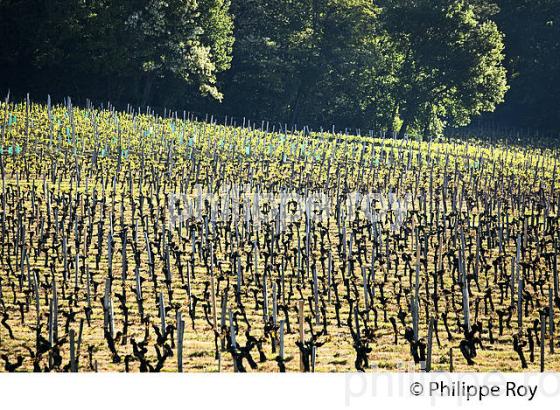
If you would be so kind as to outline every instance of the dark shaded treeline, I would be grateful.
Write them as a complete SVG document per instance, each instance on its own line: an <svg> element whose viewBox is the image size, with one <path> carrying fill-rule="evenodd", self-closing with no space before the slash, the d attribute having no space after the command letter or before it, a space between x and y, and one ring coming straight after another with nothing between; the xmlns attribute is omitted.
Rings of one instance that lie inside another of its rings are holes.
<svg viewBox="0 0 560 410"><path fill-rule="evenodd" d="M506 97L505 104L498 107L494 119L517 127L533 127L545 130L560 130L560 0L500 0L501 11L496 17L496 21L505 34L505 41L507 58L506 62L509 74L509 81L511 88Z"/></svg>
<svg viewBox="0 0 560 410"><path fill-rule="evenodd" d="M483 119L513 127L558 129L560 86L559 20L560 0L499 0L494 4L479 0L380 0L374 3L368 0L208 0L193 2L185 0L102 0L1 0L0 9L0 88L21 96L27 92L42 100L48 93L59 99L67 95L82 99L182 108L192 111L302 125L348 127L425 134L440 133L446 125L461 126L482 115Z"/></svg>

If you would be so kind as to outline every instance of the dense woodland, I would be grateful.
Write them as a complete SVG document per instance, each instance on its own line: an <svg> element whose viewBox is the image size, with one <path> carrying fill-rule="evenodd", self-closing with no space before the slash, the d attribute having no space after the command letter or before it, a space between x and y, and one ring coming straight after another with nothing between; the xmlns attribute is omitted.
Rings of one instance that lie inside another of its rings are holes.
<svg viewBox="0 0 560 410"><path fill-rule="evenodd" d="M29 91L34 98L44 100L47 93L58 99L70 94L78 103L87 97L100 102L168 107L291 124L383 130L427 136L441 133L445 126L463 126L480 117L515 127L558 130L560 114L560 0L498 0L494 3L483 0L147 0L0 0L0 91L22 96Z"/></svg>

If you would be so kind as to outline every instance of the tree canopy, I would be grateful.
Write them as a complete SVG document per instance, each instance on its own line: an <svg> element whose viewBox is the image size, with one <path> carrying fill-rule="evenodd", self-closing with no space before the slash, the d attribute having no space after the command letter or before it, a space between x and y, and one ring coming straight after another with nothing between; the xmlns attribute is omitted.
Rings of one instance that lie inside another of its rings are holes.
<svg viewBox="0 0 560 410"><path fill-rule="evenodd" d="M8 0L0 3L0 23L5 35L0 47L0 61L7 72L3 77L7 87L28 88L39 91L103 99L126 100L139 103L170 102L183 99L190 94L197 93L221 100L222 96L216 85L216 75L230 67L233 38L233 23L228 0L49 0L42 1L21 0Z"/></svg>
<svg viewBox="0 0 560 410"><path fill-rule="evenodd" d="M466 125L472 116L488 111L493 111L498 103L502 102L506 89L506 72L502 64L504 58L502 37L495 23L477 15L475 6L466 1L432 0L387 0L383 3L382 21L383 33L392 45L387 49L395 51L390 57L396 64L395 81L391 91L394 97L392 115L398 115L402 122L400 129L401 136L411 127L425 134L440 130L443 124Z"/></svg>
<svg viewBox="0 0 560 410"><path fill-rule="evenodd" d="M47 94L154 106L174 106L196 111L300 125L349 127L426 135L439 135L446 126L462 126L481 115L517 126L534 126L558 130L560 85L559 32L560 0L494 0L323 0L4 0L0 5L0 87L22 94L28 91L40 98Z"/></svg>

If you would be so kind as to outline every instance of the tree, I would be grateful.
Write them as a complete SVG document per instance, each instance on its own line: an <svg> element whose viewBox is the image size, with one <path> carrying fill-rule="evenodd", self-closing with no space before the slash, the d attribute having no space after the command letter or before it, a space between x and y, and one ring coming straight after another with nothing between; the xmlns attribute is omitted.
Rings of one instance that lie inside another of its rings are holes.
<svg viewBox="0 0 560 410"><path fill-rule="evenodd" d="M27 62L23 65L28 75L18 79L19 86L31 89L47 85L56 89L51 92L103 99L118 99L145 104L154 102L164 104L176 102L190 94L203 94L221 101L222 96L216 85L216 75L230 67L233 38L233 23L228 0L99 0L93 1L71 0L48 0L37 2L26 0L11 0L7 3L0 3L2 13L8 25L9 38L14 43L1 46L1 59L7 59L13 49L18 50L14 57L8 58L6 71L15 69L24 57ZM154 98L154 89L159 91Z"/></svg>
<svg viewBox="0 0 560 410"><path fill-rule="evenodd" d="M192 0L148 0L144 1L129 1L126 18L121 25L129 42L120 46L127 49L130 63L129 72L142 73L144 84L142 96L142 104L149 101L153 83L159 81L171 83L176 82L197 85L200 93L221 100L222 96L216 86L216 74L229 68L232 42L232 21L228 11L229 3L224 0L203 0L199 2ZM122 7L112 2L111 7ZM173 89L169 86L166 91Z"/></svg>
<svg viewBox="0 0 560 410"><path fill-rule="evenodd" d="M310 17L311 0L296 1L290 0L232 0L232 8L235 24L234 34L235 40L231 70L222 76L226 113L247 116L257 119L275 119L281 121L290 121L290 108L297 92L299 76L308 60L308 52L311 46L308 42L311 28ZM217 106L213 105L208 108L213 111Z"/></svg>
<svg viewBox="0 0 560 410"><path fill-rule="evenodd" d="M145 72L145 85L142 99L144 103L148 101L153 81L169 78L183 81L190 84L197 84L201 93L219 99L223 98L216 86L216 72L225 70L229 67L231 44L233 40L230 35L232 26L227 9L227 4L222 0L205 0L200 3L200 8L195 0L148 0L144 6L133 11L125 23L125 27L129 31L128 37L132 39L132 62L138 66L130 69Z"/></svg>
<svg viewBox="0 0 560 410"><path fill-rule="evenodd" d="M254 118L271 118L282 122L314 125L345 124L357 127L376 127L385 122L388 93L385 84L390 64L380 51L382 46L377 35L379 9L369 0L233 0L232 7L235 18L235 42L232 68L224 77L225 108L230 110L228 114L248 115Z"/></svg>
<svg viewBox="0 0 560 410"><path fill-rule="evenodd" d="M395 62L395 80L392 90L394 98L393 117L388 125L390 129L400 118L402 122L399 133L402 138L411 129L426 135L431 132L440 132L445 124L466 125L472 117L486 111L492 111L501 102L507 89L505 68L501 65L504 58L502 37L495 23L486 18L481 18L477 15L475 6L466 1L440 0L385 0L379 3L382 7L381 20L384 34L390 46L386 49L392 53L389 57Z"/></svg>
<svg viewBox="0 0 560 410"><path fill-rule="evenodd" d="M306 118L320 118L323 124L329 125L330 123L358 128L380 129L388 119L391 96L387 91L392 80L391 61L386 58L383 52L385 46L378 32L379 8L367 0L334 0L325 2L318 14L316 25L318 33L314 52L315 56L313 69L301 81L303 92L296 112Z"/></svg>

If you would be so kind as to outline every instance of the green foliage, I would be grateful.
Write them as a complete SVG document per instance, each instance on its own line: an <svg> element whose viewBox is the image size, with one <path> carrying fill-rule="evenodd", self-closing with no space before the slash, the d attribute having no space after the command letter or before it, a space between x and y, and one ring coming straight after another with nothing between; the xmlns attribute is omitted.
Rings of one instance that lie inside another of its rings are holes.
<svg viewBox="0 0 560 410"><path fill-rule="evenodd" d="M440 132L443 126L449 123L455 125L467 125L473 115L478 115L485 111L493 111L497 104L501 102L506 91L506 73L502 63L504 57L502 37L494 23L488 20L480 22L473 6L464 1L432 0L388 0L382 2L381 24L388 42L393 44L391 60L395 62L396 78L392 92L394 99L393 113L400 116L403 122L399 132L403 134L410 128L425 134Z"/></svg>
<svg viewBox="0 0 560 410"><path fill-rule="evenodd" d="M491 111L502 101L506 88L502 35L489 17L497 11L487 4L462 1L419 1L391 0L374 3L364 0L313 0L294 2L287 0L238 1L233 3L237 26L232 72L226 78L226 102L236 101L230 107L244 107L244 113L256 118L279 118L288 123L336 124L375 129L393 129L400 128L401 132L439 133L445 124L464 125L474 116L486 111ZM272 25L267 15L275 15L275 21Z"/></svg>
<svg viewBox="0 0 560 410"><path fill-rule="evenodd" d="M381 125L381 120L385 115L386 105L382 103L385 95L377 78L382 79L387 69L381 53L381 45L376 34L378 10L369 0L305 0L296 2L289 0L234 0L232 5L236 20L236 40L232 70L224 77L226 102L229 108L243 107L246 115L256 118L274 118L290 123L327 124L331 122L356 126Z"/></svg>
<svg viewBox="0 0 560 410"><path fill-rule="evenodd" d="M29 0L8 2L3 9L15 43L22 38L26 39L25 56L32 64L36 75L54 79L60 89L65 93L117 99L131 99L141 103L151 103L154 88L164 92L165 96L159 100L169 102L184 97L189 89L197 89L202 94L221 100L221 94L216 85L216 74L229 68L233 38L232 18L229 12L229 2L225 0L103 0L87 2L78 0L53 0L36 5ZM0 55L7 56L10 45L5 45ZM18 12L23 12L26 18L17 19ZM10 62L18 66L19 60Z"/></svg>
<svg viewBox="0 0 560 410"><path fill-rule="evenodd" d="M497 110L497 118L524 126L558 128L560 84L560 0L299 0L48 0L4 0L0 2L0 87L40 97L48 93L104 101L183 107L195 111L299 125L347 127L395 131L420 136L441 134L443 127L467 125L474 117Z"/></svg>
<svg viewBox="0 0 560 410"><path fill-rule="evenodd" d="M201 14L196 0L150 0L141 8L133 8L125 24L125 29L132 44L132 53L131 60L137 67L132 71L145 73L144 101L148 100L151 85L154 80L169 78L197 84L202 94L208 94L220 100L221 96L215 85L216 81L217 62L222 69L227 68L227 56L219 56L220 51L227 54L228 50L220 33L204 35L211 24L218 24L221 16L213 10L207 10ZM201 3L213 7L215 2L207 1ZM222 29L231 31L231 27L221 26ZM209 42L203 42L203 38Z"/></svg>

